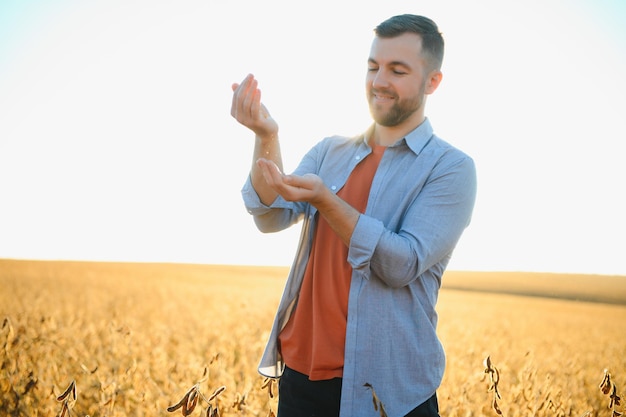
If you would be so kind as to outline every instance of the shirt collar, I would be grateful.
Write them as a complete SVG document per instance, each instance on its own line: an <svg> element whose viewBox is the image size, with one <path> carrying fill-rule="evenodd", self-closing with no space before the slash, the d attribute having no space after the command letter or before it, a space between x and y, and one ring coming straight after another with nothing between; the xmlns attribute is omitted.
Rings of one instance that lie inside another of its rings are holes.
<svg viewBox="0 0 626 417"><path fill-rule="evenodd" d="M429 141L433 135L434 132L431 124L428 118L426 118L419 126L409 133L403 138L390 146L397 146L404 141L407 145L415 154L419 154ZM372 133L374 128L374 124L368 128L363 137L364 143L367 144L368 140Z"/></svg>
<svg viewBox="0 0 626 417"><path fill-rule="evenodd" d="M404 139L408 146L415 154L419 154L429 141L433 135L433 129L431 124L428 118L424 118L426 119L416 128L405 136Z"/></svg>

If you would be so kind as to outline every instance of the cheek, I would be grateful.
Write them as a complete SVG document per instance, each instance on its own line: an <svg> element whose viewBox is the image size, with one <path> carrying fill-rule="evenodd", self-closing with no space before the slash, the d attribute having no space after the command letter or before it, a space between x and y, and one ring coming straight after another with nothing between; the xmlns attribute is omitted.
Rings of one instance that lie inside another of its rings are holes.
<svg viewBox="0 0 626 417"><path fill-rule="evenodd" d="M369 96L372 88L372 80L370 77L366 77L365 80L364 84L366 96Z"/></svg>
<svg viewBox="0 0 626 417"><path fill-rule="evenodd" d="M426 86L424 84L424 79L415 80L409 84L403 85L403 90L406 94L404 95L412 97L420 96L424 95L425 90Z"/></svg>

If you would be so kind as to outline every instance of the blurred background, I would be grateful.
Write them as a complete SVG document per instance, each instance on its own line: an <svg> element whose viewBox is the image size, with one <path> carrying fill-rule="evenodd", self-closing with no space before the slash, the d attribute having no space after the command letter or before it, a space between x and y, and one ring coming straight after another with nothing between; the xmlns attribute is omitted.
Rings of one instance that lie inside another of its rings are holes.
<svg viewBox="0 0 626 417"><path fill-rule="evenodd" d="M449 269L471 271L520 271L625 275L626 200L624 193L626 170L622 154L626 131L623 118L626 89L626 3L618 0L447 1L279 2L192 0L183 2L114 0L105 2L7 0L0 3L0 258L266 265L290 265L299 228L266 236L257 231L239 195L251 164L252 135L230 117L231 85L253 72L259 80L264 102L280 125L286 171L293 169L307 150L326 135L356 135L371 124L364 93L366 65L374 26L394 14L421 13L437 21L446 41L443 83L428 102L427 113L438 135L471 155L477 163L479 187L473 221L459 244Z"/></svg>

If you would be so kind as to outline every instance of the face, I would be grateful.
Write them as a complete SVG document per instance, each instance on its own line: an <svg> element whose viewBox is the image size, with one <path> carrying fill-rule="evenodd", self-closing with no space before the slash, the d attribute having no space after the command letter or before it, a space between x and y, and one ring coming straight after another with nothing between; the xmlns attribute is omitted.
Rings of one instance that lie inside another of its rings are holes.
<svg viewBox="0 0 626 417"><path fill-rule="evenodd" d="M411 33L406 33L393 38L382 38L376 37L373 41L368 62L368 70L366 80L366 92L371 114L375 122L380 125L390 127L412 124L416 126L423 121L424 113L425 95L431 93L436 89L441 77L441 73L435 70L429 72L427 64L421 52L421 36Z"/></svg>

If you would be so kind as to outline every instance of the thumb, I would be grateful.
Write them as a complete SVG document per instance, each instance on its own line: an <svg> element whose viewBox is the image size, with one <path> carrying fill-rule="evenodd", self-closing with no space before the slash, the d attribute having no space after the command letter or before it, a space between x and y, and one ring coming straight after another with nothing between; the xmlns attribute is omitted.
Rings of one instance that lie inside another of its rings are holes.
<svg viewBox="0 0 626 417"><path fill-rule="evenodd" d="M233 92L236 91L236 90L239 86L239 84L237 83L233 83L231 86L231 88Z"/></svg>

